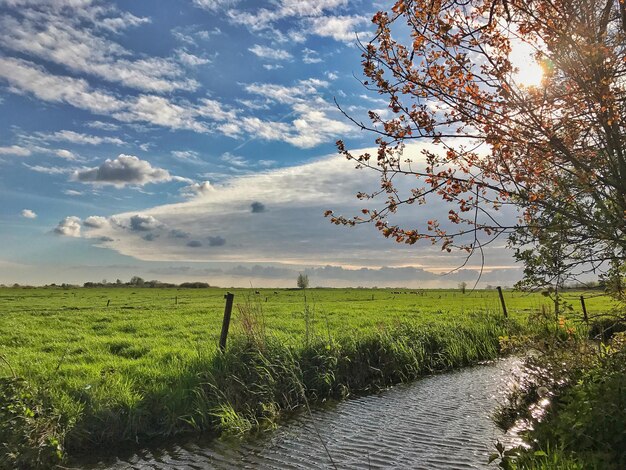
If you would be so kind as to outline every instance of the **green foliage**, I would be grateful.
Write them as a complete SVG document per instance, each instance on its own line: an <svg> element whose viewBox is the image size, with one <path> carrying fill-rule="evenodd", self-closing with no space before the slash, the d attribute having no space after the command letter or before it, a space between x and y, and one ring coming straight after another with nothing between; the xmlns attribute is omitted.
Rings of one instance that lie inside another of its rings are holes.
<svg viewBox="0 0 626 470"><path fill-rule="evenodd" d="M499 441L496 445L497 452L492 454L489 459L489 463L496 461L498 462L498 467L505 470L600 470L600 467L590 466L583 466L575 457L559 448L551 448L548 446L546 451L540 450L528 450L521 448L505 449Z"/></svg>
<svg viewBox="0 0 626 470"><path fill-rule="evenodd" d="M565 392L558 400L553 415L550 420L537 426L536 435L541 442L559 442L566 451L573 452L581 461L589 463L585 468L619 469L626 468L626 455L623 451L626 447L626 349L615 352L609 351L601 357L598 364L586 370L574 385Z"/></svg>
<svg viewBox="0 0 626 470"><path fill-rule="evenodd" d="M297 287L301 289L303 289L308 288L309 284L309 280L307 275L301 273L298 275L297 282Z"/></svg>
<svg viewBox="0 0 626 470"><path fill-rule="evenodd" d="M19 378L0 378L0 468L5 469L36 468L48 468L62 461L64 454L63 446L64 434L64 426L62 417L58 415L51 405L48 396L32 387L28 382Z"/></svg>
<svg viewBox="0 0 626 470"><path fill-rule="evenodd" d="M549 350L548 354L536 356L528 361L525 375L518 388L508 396L508 405L501 408L496 416L496 422L506 429L521 419L529 423L527 440L531 445L530 449L518 448L510 449L503 453L501 446L493 459L500 459L501 469L621 469L626 467L626 408L626 334L618 333L609 345L600 343L599 348L584 342L574 342L565 347Z"/></svg>

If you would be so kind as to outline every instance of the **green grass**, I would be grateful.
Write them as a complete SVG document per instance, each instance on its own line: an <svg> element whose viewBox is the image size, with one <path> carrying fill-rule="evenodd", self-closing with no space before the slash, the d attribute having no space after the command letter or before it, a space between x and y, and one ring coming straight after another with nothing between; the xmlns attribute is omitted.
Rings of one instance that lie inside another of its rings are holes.
<svg viewBox="0 0 626 470"><path fill-rule="evenodd" d="M22 449L45 446L80 451L104 443L112 444L189 431L240 432L275 422L281 412L301 407L306 400L317 401L370 391L431 372L496 357L499 337L524 327L528 314L550 304L545 297L505 291L511 322L503 322L496 291L481 291L465 294L450 290L351 289L261 290L235 289L235 305L227 354L216 352L224 307L224 289L150 289L144 288L46 289L0 288L0 354L10 366L0 363L0 376L18 375L27 381L7 385L14 399L0 411L15 419L16 402L24 410L41 409L31 417L28 410L18 417L15 432L31 436L21 440ZM599 296L586 301L591 314L609 310L608 299ZM579 316L578 293L570 293L575 316ZM39 415L46 415L46 425L33 421Z"/></svg>

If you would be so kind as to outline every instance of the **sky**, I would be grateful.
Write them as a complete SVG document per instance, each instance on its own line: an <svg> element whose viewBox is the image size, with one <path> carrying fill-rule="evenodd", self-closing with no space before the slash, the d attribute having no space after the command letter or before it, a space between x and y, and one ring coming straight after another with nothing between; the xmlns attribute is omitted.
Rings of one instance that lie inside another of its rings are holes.
<svg viewBox="0 0 626 470"><path fill-rule="evenodd" d="M356 0L280 0L266 1L209 0L142 2L115 2L92 0L0 0L0 210L0 283L37 284L127 279L133 276L172 282L202 281L221 286L294 287L299 272L308 273L312 286L362 286L453 287L461 281L476 282L482 261L473 257L462 269L446 274L466 261L462 255L445 253L430 243L404 246L382 238L372 226L337 227L322 216L325 210L355 216L363 206L355 193L375 191L379 183L375 173L357 169L336 152L335 141L342 138L350 149L371 149L376 137L357 128L334 104L358 120L365 120L369 109L387 116L387 102L363 87L358 41L367 42L372 35L371 18L384 4ZM488 246L480 285L511 285L521 276L503 239ZM396 221L406 224L439 216L443 208L435 203L402 211ZM410 144L405 153L418 159L425 144ZM399 183L409 189L411 180Z"/></svg>

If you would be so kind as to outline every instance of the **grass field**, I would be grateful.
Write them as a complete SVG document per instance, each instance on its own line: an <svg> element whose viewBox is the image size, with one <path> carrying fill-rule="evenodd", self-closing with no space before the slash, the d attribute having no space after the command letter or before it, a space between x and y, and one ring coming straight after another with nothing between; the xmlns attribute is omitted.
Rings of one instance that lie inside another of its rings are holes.
<svg viewBox="0 0 626 470"><path fill-rule="evenodd" d="M302 397L317 400L363 392L403 380L411 380L421 374L496 356L499 336L507 334L512 325L523 329L529 314L550 307L550 300L538 294L504 292L512 323L503 321L497 291L479 291L463 294L454 290L344 289L270 290L234 289L235 305L227 355L218 354L217 347L223 314L225 289L43 288L0 288L0 377L18 376L25 379L26 392L14 393L36 398L31 407L41 407L39 414L53 416L54 423L28 431L39 435L32 438L41 445L82 450L96 444L123 442L156 435L169 435L188 430L243 431L272 420L283 410L302 406ZM591 315L609 310L608 298L587 293L587 308ZM580 318L579 292L566 293L575 310L569 315Z"/></svg>
<svg viewBox="0 0 626 470"><path fill-rule="evenodd" d="M143 289L139 288L49 289L0 288L0 352L10 363L18 374L36 381L47 378L55 371L55 380L67 380L80 387L99 377L103 368L110 367L120 370L130 368L135 372L151 374L155 364L161 365L188 358L201 350L206 352L216 349L223 315L225 289ZM314 333L334 336L357 330L363 332L379 329L403 321L445 323L451 320L462 321L467 312L501 313L497 291L477 291L463 295L457 290L310 289L305 292L297 290L266 290L234 289L233 333L238 333L237 304L254 303L261 306L268 332L284 341L300 343L306 333L305 302L311 313ZM541 295L505 291L505 297L510 316L524 322L528 313L540 310L542 305L551 308L551 302ZM590 314L606 311L609 305L607 298L590 292L585 303ZM565 295L574 308L574 315L582 316L578 292L569 292Z"/></svg>

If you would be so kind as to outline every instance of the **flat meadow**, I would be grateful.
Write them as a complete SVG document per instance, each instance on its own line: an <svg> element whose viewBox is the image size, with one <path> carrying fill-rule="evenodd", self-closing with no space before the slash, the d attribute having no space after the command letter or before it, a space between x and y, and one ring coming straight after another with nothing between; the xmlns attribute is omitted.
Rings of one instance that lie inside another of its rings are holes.
<svg viewBox="0 0 626 470"><path fill-rule="evenodd" d="M306 400L313 402L370 391L431 372L493 358L499 353L499 338L529 329L528 318L535 312L551 310L551 300L539 294L504 291L510 319L503 318L497 291L421 290L397 289L278 289L166 288L0 288L0 377L19 377L29 393L15 393L16 397L40 397L27 407L39 407L50 420L29 430L31 442L16 442L11 456L40 445L56 448L54 458L63 459L67 448L80 453L96 445L115 444L192 431L244 432L267 423L274 423L280 412L300 408ZM567 292L564 297L573 306L568 316L579 321L582 317L579 295L584 294L590 316L610 310L610 300L596 292ZM219 354L218 345L227 290L235 295L227 353Z"/></svg>
<svg viewBox="0 0 626 470"><path fill-rule="evenodd" d="M224 309L224 295L227 291L235 294L231 336L240 333L239 306L252 304L261 310L268 334L287 342L300 343L305 337L307 326L306 309L309 314L310 335L339 336L355 331L365 332L385 328L402 321L445 324L451 321L463 322L469 312L483 312L501 316L500 302L496 290L479 290L463 294L458 290L352 289L221 289L129 288L0 288L0 352L18 374L34 380L63 380L75 386L86 386L109 368L141 375L155 373L154 368L188 358L200 352L209 352L217 349ZM552 307L552 302L542 295L510 291L503 291L510 316L523 322L531 312ZM609 298L588 291L586 303L589 313L607 311ZM564 295L573 307L572 315L582 317L579 296L583 293L571 291Z"/></svg>

